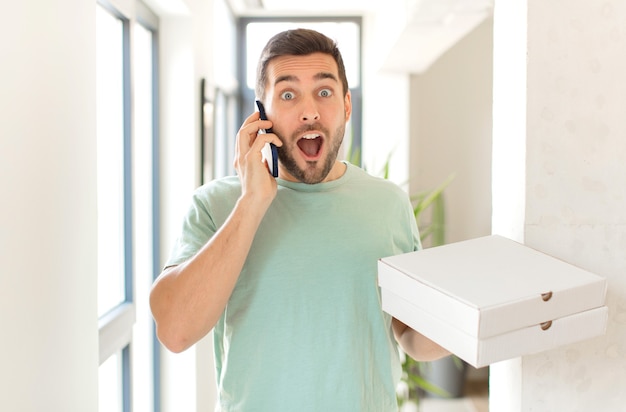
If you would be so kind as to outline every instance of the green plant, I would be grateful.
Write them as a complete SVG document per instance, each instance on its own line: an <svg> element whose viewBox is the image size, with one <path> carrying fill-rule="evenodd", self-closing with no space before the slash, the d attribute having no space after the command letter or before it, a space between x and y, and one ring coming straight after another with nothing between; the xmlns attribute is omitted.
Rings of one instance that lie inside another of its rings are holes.
<svg viewBox="0 0 626 412"><path fill-rule="evenodd" d="M441 388L427 381L424 377L424 363L415 360L405 354L402 363L402 380L406 386L406 393L398 394L398 403L401 407L406 401L412 401L419 405L419 400L424 390L442 396L448 396L449 394Z"/></svg>
<svg viewBox="0 0 626 412"><path fill-rule="evenodd" d="M454 175L450 175L447 179L434 189L420 192L410 196L413 203L413 212L419 228L421 241L430 240L430 246L439 246L445 244L445 213L443 193L445 189L454 179Z"/></svg>

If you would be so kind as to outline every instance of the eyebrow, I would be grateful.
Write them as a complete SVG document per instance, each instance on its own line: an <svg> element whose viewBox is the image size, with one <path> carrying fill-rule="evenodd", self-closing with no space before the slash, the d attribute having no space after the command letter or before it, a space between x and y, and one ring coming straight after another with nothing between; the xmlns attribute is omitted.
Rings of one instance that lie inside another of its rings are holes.
<svg viewBox="0 0 626 412"><path fill-rule="evenodd" d="M318 72L314 77L315 81L316 80L330 79L338 82L337 76L330 72ZM298 82L299 80L297 76L291 75L284 75L280 76L275 80L274 85L276 85L282 82Z"/></svg>

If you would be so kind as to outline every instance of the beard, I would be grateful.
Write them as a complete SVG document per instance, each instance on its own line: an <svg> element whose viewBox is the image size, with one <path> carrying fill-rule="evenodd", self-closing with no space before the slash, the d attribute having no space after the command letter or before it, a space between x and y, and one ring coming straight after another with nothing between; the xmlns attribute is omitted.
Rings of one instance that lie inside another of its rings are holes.
<svg viewBox="0 0 626 412"><path fill-rule="evenodd" d="M281 135L277 135L283 143L283 146L278 148L278 156L282 166L295 178L302 183L311 184L321 183L328 176L336 161L343 139L345 131L345 124L340 125L335 129L333 135L327 129L318 124L315 124L302 128L293 133L289 145ZM296 162L293 153L298 150L297 139L308 131L319 130L327 139L322 143L329 146L326 156L316 161L307 161L305 167L301 168Z"/></svg>

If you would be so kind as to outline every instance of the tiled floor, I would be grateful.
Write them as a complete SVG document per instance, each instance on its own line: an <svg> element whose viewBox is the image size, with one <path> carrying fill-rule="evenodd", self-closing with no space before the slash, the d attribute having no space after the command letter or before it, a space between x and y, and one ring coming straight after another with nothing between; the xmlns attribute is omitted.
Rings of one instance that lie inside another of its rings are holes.
<svg viewBox="0 0 626 412"><path fill-rule="evenodd" d="M466 398L460 398L458 399L451 399L447 400L435 399L425 399L421 401L422 403L421 407L420 412L477 412L476 408L470 399Z"/></svg>
<svg viewBox="0 0 626 412"><path fill-rule="evenodd" d="M456 399L442 399L426 398L421 400L421 405L420 412L488 412L488 381L467 381L465 389L465 397Z"/></svg>

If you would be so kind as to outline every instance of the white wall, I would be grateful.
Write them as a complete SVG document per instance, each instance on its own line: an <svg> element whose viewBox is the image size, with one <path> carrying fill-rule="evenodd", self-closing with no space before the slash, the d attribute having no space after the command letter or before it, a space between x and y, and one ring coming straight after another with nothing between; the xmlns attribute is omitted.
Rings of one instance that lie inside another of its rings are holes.
<svg viewBox="0 0 626 412"><path fill-rule="evenodd" d="M444 192L446 215L446 242L455 242L490 234L491 228L492 81L492 31L493 21L489 18L447 51L423 73L412 75L410 81L410 193L434 189L454 174L454 179Z"/></svg>
<svg viewBox="0 0 626 412"><path fill-rule="evenodd" d="M2 201L0 205L0 324L3 328L0 343L0 409L8 411L97 411L98 336L96 300L96 245L95 58L95 12L93 1L67 0L63 2L26 2L16 1L3 3L0 19L0 178L2 184Z"/></svg>
<svg viewBox="0 0 626 412"><path fill-rule="evenodd" d="M626 33L623 28L626 17L626 3L620 0L593 2L582 0L565 0L553 1L527 0L527 110L525 143L526 161L524 192L525 214L522 229L526 244L608 278L609 327L606 336L576 344L501 365L492 374L492 382L509 379L511 391L518 397L492 399L491 409L498 411L622 411L626 402L626 392L621 389L626 379L626 212L624 205L626 198L626 121L626 82L622 81L626 68ZM505 1L496 4L496 18L515 18L497 11L509 7ZM507 173L506 164L493 173ZM507 35L505 31L495 33L496 38ZM516 26L502 21L502 28ZM500 133L495 139L506 139Z"/></svg>

